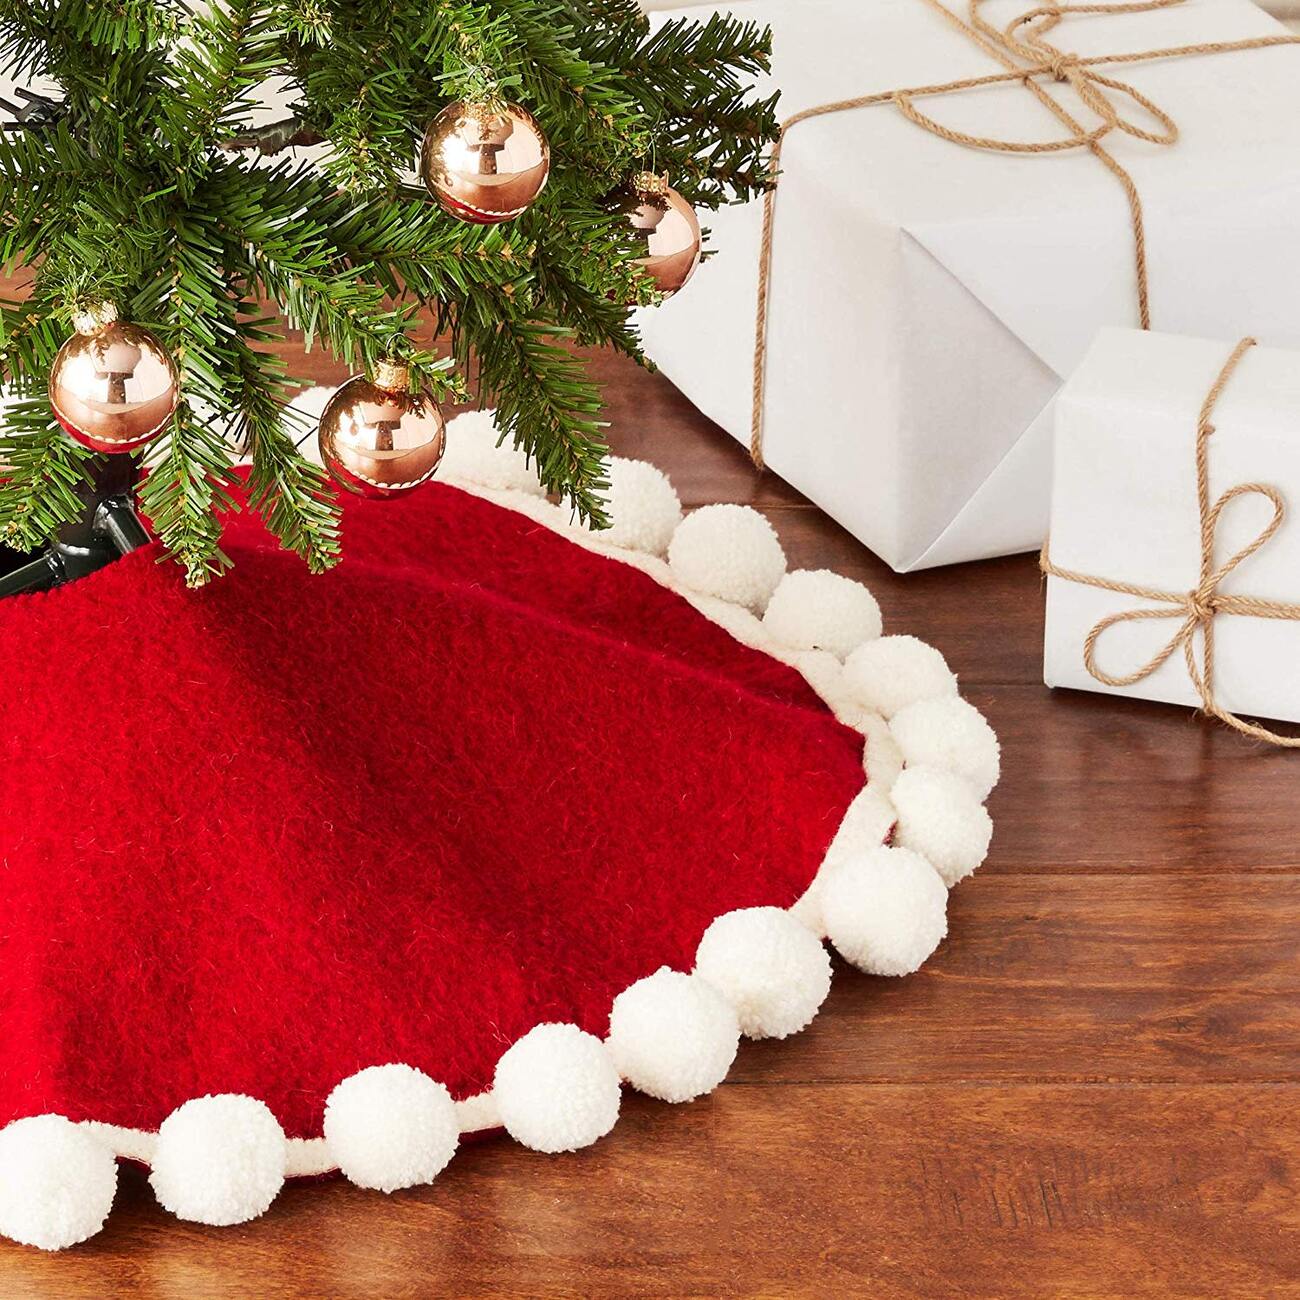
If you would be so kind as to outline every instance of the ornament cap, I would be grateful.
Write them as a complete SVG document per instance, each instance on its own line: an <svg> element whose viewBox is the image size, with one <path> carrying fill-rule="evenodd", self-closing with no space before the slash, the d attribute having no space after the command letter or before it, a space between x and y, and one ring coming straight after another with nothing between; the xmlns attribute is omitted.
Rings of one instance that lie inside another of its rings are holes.
<svg viewBox="0 0 1300 1300"><path fill-rule="evenodd" d="M504 143L513 132L514 125L502 105L483 100L475 100L465 102L464 116L470 121L475 123L484 139Z"/></svg>
<svg viewBox="0 0 1300 1300"><path fill-rule="evenodd" d="M73 327L79 335L90 336L98 333L118 320L119 314L116 305L107 301L99 301L85 305L76 312L73 318Z"/></svg>
<svg viewBox="0 0 1300 1300"><path fill-rule="evenodd" d="M663 197L667 195L670 187L668 173L659 174L649 170L644 170L635 174L632 180L633 187L639 194L655 197Z"/></svg>
<svg viewBox="0 0 1300 1300"><path fill-rule="evenodd" d="M397 393L409 392L411 385L410 368L403 363L392 359L384 359L376 363L373 369L372 380L376 387L386 392Z"/></svg>

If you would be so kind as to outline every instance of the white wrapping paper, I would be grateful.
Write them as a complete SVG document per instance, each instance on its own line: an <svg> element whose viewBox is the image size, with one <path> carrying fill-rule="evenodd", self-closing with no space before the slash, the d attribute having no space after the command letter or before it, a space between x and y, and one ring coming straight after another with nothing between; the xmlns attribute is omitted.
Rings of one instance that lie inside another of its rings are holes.
<svg viewBox="0 0 1300 1300"><path fill-rule="evenodd" d="M1052 399L1100 326L1138 324L1132 236L1127 201L1114 176L1087 150L1032 156L980 152L932 137L887 105L826 116L797 126L786 141L775 231L765 430L766 462L900 571L1030 549L1041 541L1047 520ZM1300 190L1300 47L1286 47L1103 69L1137 86L1179 122L1181 141L1166 149L1114 133L1106 144L1134 175L1145 203L1154 327L1222 338L1253 331L1300 346L1300 257L1295 256ZM841 98L1000 71L988 55L917 0L749 0L732 8L775 29L774 82L783 88L782 115ZM699 408L739 439L748 443L761 204L756 202L709 216L717 255L675 300L640 317L649 353ZM1053 43L1078 54L1113 53L1282 33L1283 27L1246 0L1192 0L1149 14L1068 18L1050 35ZM1057 139L1062 125L1015 83L921 101L922 110L963 131L1023 140ZM981 11L997 25L1031 7L1030 0L991 0ZM1082 114L1067 88L1052 84L1052 91Z"/></svg>
<svg viewBox="0 0 1300 1300"><path fill-rule="evenodd" d="M1194 452L1200 407L1235 343L1113 329L1102 332L1058 399L1051 515L1051 558L1055 567L1168 592L1188 592L1197 585L1201 552ZM1237 484L1264 483L1278 490L1289 507L1286 519L1273 539L1223 580L1221 593L1300 604L1300 352L1258 347L1249 351L1216 406L1209 445L1210 501ZM1221 614L1216 618L1216 697L1229 712L1300 722L1300 623ZM1048 578L1044 676L1048 684L1192 705L1200 704L1180 652L1144 681L1121 689L1102 686L1084 667L1083 647L1090 628L1109 614L1152 606L1154 602ZM1120 623L1106 631L1096 647L1099 668L1116 677L1139 670L1178 630L1178 618ZM1259 535L1272 516L1273 507L1260 496L1234 501L1223 514L1214 555L1220 564Z"/></svg>

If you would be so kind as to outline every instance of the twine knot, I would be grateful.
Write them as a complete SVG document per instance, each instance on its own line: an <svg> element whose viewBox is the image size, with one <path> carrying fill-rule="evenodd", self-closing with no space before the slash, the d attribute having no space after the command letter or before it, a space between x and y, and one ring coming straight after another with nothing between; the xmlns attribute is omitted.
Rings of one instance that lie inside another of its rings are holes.
<svg viewBox="0 0 1300 1300"><path fill-rule="evenodd" d="M891 104L908 120L937 137L970 148L1032 156L1087 149L1110 171L1124 190L1130 211L1139 322L1144 330L1151 327L1145 222L1141 198L1132 175L1102 143L1116 131L1155 145L1172 146L1178 139L1178 128L1172 117L1130 84L1101 74L1098 67L1252 50L1300 43L1300 35L1280 34L1127 53L1080 56L1050 44L1046 36L1069 17L1144 13L1183 5L1186 0L1043 0L999 30L982 17L983 0L969 0L964 18L942 0L919 0L999 63L1004 72L874 93L806 108L784 121L770 156L771 185L764 196L753 363L750 451L755 466L763 468L763 426L774 219L781 154L788 133L800 124L829 114ZM1021 83L1066 129L1060 138L1038 141L1015 141L972 135L947 126L917 109L916 99L941 98L980 87ZM1049 74L1057 83L1067 82L1095 124L1087 125L1038 81ZM1125 116L1124 107L1140 109L1147 126Z"/></svg>
<svg viewBox="0 0 1300 1300"><path fill-rule="evenodd" d="M1192 618L1196 620L1198 624L1207 622L1215 617L1217 612L1217 592L1194 589L1187 595L1187 608Z"/></svg>
<svg viewBox="0 0 1300 1300"><path fill-rule="evenodd" d="M1070 78L1070 72L1079 66L1079 58L1075 55L1062 53L1058 51L1052 51L1047 61L1046 66L1057 82L1067 82Z"/></svg>
<svg viewBox="0 0 1300 1300"><path fill-rule="evenodd" d="M1046 544L1039 561L1042 572L1060 579L1134 597L1151 603L1103 617L1089 632L1084 645L1084 662L1089 674L1104 685L1121 688L1147 679L1180 650L1204 710L1245 735L1283 747L1300 748L1300 737L1284 737L1257 724L1246 722L1219 705L1215 690L1215 623L1220 614L1300 621L1300 606L1256 597L1223 594L1220 587L1229 575L1272 540L1285 519L1286 506L1280 492L1270 484L1246 483L1230 488L1212 503L1209 496L1208 443L1215 430L1210 418L1221 394L1255 340L1247 338L1237 345L1206 397L1198 424L1196 446L1197 488L1201 539L1200 582L1188 593L1171 593L1058 568L1052 561ZM1097 660L1098 643L1110 629L1126 622L1183 617L1177 632L1146 663L1126 674L1113 674L1101 668ZM1273 516L1256 538L1218 566L1214 563L1218 530L1224 514L1233 501L1246 496L1260 496L1272 504ZM1195 652L1198 635L1202 646L1199 663Z"/></svg>

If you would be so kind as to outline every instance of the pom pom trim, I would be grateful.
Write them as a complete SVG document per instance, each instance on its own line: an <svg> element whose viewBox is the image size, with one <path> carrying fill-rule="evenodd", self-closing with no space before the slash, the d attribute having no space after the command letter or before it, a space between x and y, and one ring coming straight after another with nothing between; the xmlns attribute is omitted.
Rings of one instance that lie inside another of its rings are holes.
<svg viewBox="0 0 1300 1300"><path fill-rule="evenodd" d="M497 489L460 480L455 487L531 518L584 549L631 566L687 600L696 610L748 647L760 651L800 673L840 722L865 736L890 737L890 723L878 714L865 712L842 680L843 665L834 655L783 645L750 610L685 586L664 558L636 549L611 545L600 534L575 526L567 511L534 494L514 489ZM284 1138L286 1179L316 1178L340 1172L324 1137ZM88 1121L81 1125L120 1158L151 1167L158 1143L158 1133ZM452 1103L460 1137L504 1129L500 1110L492 1090ZM844 861L839 850L829 856L805 894L788 911L820 940L826 938L820 896L828 870ZM881 781L871 786L870 753L866 757L868 784L875 798L884 802L874 815L881 825L888 821L892 805ZM897 827L895 817L882 842L892 843Z"/></svg>

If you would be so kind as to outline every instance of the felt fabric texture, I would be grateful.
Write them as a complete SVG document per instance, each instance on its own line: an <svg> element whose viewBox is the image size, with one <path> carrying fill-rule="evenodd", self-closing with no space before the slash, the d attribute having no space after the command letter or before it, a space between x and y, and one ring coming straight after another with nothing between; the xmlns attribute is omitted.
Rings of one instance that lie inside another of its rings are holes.
<svg viewBox="0 0 1300 1300"><path fill-rule="evenodd" d="M526 517L441 483L396 501L348 503L345 562L331 574L313 578L252 520L232 521L226 539L234 573L194 592L151 546L72 586L0 602L0 1122L48 1112L152 1131L180 1103L209 1093L240 1092L265 1101L291 1138L319 1136L325 1099L337 1083L365 1067L400 1061L421 1069L461 1099L487 1088L500 1055L536 1023L567 1020L603 1037L615 996L664 965L686 971L711 920L736 908L791 905L810 884L849 804L865 783L861 736L839 724L797 673L734 639L643 573L578 547Z"/></svg>

